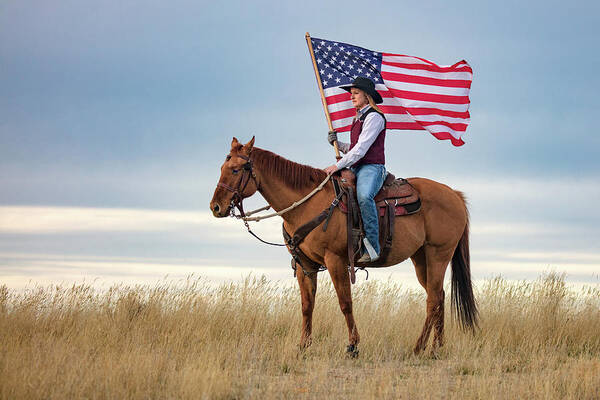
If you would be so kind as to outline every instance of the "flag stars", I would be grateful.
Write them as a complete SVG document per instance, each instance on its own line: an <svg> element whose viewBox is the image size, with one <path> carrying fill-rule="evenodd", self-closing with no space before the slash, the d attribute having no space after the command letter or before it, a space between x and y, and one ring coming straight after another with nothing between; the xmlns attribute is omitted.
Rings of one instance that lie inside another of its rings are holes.
<svg viewBox="0 0 600 400"><path fill-rule="evenodd" d="M324 80L326 81L323 81L323 85L326 86L328 85L328 81Z"/></svg>
<svg viewBox="0 0 600 400"><path fill-rule="evenodd" d="M332 50L332 46L327 46L327 50L330 51Z"/></svg>
<svg viewBox="0 0 600 400"><path fill-rule="evenodd" d="M332 79L333 75L331 73L326 76L330 79Z"/></svg>
<svg viewBox="0 0 600 400"><path fill-rule="evenodd" d="M339 78L337 78L335 79L336 83L340 83L341 79Z"/></svg>

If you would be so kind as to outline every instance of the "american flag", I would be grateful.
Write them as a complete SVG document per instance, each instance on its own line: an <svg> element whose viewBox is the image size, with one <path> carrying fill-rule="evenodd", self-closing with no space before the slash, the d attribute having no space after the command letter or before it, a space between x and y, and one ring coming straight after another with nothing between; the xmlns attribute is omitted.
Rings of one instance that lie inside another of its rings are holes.
<svg viewBox="0 0 600 400"><path fill-rule="evenodd" d="M315 38L310 38L319 75L334 129L340 132L349 131L356 112L350 100L350 94L339 87L350 85L356 77L362 76L372 80L383 99L383 103L379 105L386 117L387 129L410 130L426 130L440 140L450 140L454 146L460 146L464 144L462 137L470 120L469 107L469 92L472 80L472 69L466 61L460 61L450 66L439 66L434 63L421 58L397 54L377 52L345 43Z"/></svg>

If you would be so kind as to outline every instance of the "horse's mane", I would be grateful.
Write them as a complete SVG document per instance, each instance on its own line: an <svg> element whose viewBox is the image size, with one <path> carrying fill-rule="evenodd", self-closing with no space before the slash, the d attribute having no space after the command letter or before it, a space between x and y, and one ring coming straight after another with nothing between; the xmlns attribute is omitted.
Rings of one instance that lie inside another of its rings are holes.
<svg viewBox="0 0 600 400"><path fill-rule="evenodd" d="M254 147L252 150L252 159L256 166L262 170L270 172L280 177L295 189L301 189L315 186L323 181L327 176L324 170L314 168L310 166L297 163L286 159L272 152Z"/></svg>

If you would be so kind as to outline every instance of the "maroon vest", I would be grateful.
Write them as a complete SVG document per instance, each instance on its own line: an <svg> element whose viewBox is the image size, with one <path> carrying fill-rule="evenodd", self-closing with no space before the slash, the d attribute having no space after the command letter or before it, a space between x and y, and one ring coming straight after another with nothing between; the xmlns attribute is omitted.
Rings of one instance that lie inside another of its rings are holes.
<svg viewBox="0 0 600 400"><path fill-rule="evenodd" d="M384 146L386 130L385 127L385 116L384 118L384 127L366 153L360 160L355 163L352 167L356 167L365 164L385 164L385 157ZM364 120L369 113L376 112L373 108L370 108L358 119L353 122L351 129L351 137L350 150L357 144L364 122Z"/></svg>

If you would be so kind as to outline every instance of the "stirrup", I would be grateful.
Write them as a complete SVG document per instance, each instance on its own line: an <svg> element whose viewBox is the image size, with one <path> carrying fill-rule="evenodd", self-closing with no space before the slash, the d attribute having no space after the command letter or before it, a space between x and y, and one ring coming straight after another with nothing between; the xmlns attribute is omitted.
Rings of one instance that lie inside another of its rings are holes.
<svg viewBox="0 0 600 400"><path fill-rule="evenodd" d="M372 259L368 253L369 252L365 252L357 261L357 263L368 263L376 261L381 257L379 255L376 257Z"/></svg>

